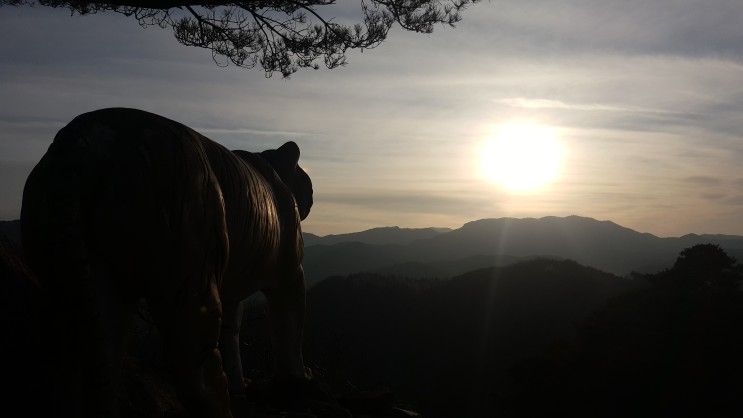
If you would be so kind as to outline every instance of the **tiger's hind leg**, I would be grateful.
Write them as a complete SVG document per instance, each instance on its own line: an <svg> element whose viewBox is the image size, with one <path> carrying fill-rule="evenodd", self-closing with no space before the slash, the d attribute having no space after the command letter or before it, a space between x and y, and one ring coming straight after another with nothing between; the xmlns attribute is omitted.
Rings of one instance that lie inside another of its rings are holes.
<svg viewBox="0 0 743 418"><path fill-rule="evenodd" d="M172 375L179 397L189 411L193 412L196 416L211 418L224 418L231 417L226 377L222 369L221 357L217 348L220 326L221 310L216 280L212 280L205 294L198 293L173 295L160 298L149 298L153 317L163 337L165 358Z"/></svg>
<svg viewBox="0 0 743 418"><path fill-rule="evenodd" d="M104 418L120 416L117 397L121 384L123 355L125 340L134 306L135 299L127 292L120 288L121 281L116 278L113 269L94 259L91 263L91 272L95 280L91 283L95 297L90 302L90 308L85 314L89 317L81 324L86 324L87 346L83 346L82 353L87 357L83 362L83 396L89 400L85 405L86 412L83 416Z"/></svg>
<svg viewBox="0 0 743 418"><path fill-rule="evenodd" d="M189 186L182 177L184 191L163 215L165 220L153 221L147 227L148 245L153 256L147 268L146 295L153 318L163 338L165 359L180 399L189 412L195 416L209 418L231 418L227 381L218 347L222 315L220 287L228 255L228 245L223 204L218 186L209 182ZM195 179L183 176L190 181Z"/></svg>

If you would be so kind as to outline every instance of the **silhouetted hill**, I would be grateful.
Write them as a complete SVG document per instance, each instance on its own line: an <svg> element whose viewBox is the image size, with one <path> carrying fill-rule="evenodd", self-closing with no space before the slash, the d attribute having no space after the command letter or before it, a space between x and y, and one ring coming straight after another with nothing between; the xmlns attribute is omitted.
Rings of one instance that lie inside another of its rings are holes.
<svg viewBox="0 0 743 418"><path fill-rule="evenodd" d="M460 275L475 270L491 267L501 267L536 258L551 258L546 256L524 257L517 257L505 255L475 255L454 260L448 260L428 262L405 262L383 267L369 271L370 273L374 273L382 275L391 275L401 277L424 278L448 278Z"/></svg>
<svg viewBox="0 0 743 418"><path fill-rule="evenodd" d="M45 347L53 346L45 332L48 320L41 298L41 291L35 278L26 265L20 250L20 230L18 221L1 221L0 226L0 326L3 336L0 342L0 357L6 359L3 365L3 377L10 383L4 390L3 404L5 409L23 411L22 416L38 416L43 409L44 393L49 383L44 373L49 369L50 363L43 355Z"/></svg>
<svg viewBox="0 0 743 418"><path fill-rule="evenodd" d="M359 272L384 270L398 264L422 267L417 273L414 268L408 268L406 275L417 277L431 276L433 267L425 263L444 263L476 256L497 258L507 256L520 258L542 255L563 259L570 259L616 274L625 275L633 271L650 272L670 266L679 250L700 243L715 243L721 245L730 254L739 258L743 255L743 237L728 235L697 235L691 234L676 238L663 238L647 233L641 233L609 221L600 221L590 218L576 216L536 218L516 219L512 218L484 219L467 223L461 228L409 243L379 245L367 244L363 246L346 243L331 245L306 245L305 268L309 282L315 282L332 275L344 275ZM438 277L447 276L443 269L432 275Z"/></svg>
<svg viewBox="0 0 743 418"><path fill-rule="evenodd" d="M345 275L351 272L360 272L372 270L385 266L401 263L407 260L404 253L406 246L398 245L374 245L355 242L348 242L331 245L314 245L305 247L303 265L307 283L311 285L329 276L338 275Z"/></svg>
<svg viewBox="0 0 743 418"><path fill-rule="evenodd" d="M316 245L319 244L322 237L311 233L305 232L302 233L304 244L306 246Z"/></svg>
<svg viewBox="0 0 743 418"><path fill-rule="evenodd" d="M411 243L417 240L430 238L452 230L448 228L401 228L397 226L392 227L380 227L358 232L342 234L321 236L309 233L303 234L306 246L315 245L331 245L341 243L353 242L377 245L392 244L402 245Z"/></svg>
<svg viewBox="0 0 743 418"><path fill-rule="evenodd" d="M578 338L562 345L560 350L545 351L542 356L523 361L511 371L512 385L508 395L502 398L495 417L560 417L564 416L593 418L648 417L743 417L743 406L739 399L743 385L740 380L743 370L740 354L743 349L743 335L740 330L743 319L743 296L740 285L743 281L743 265L737 264L717 245L702 244L685 249L671 268L638 279L648 283L644 287L615 297L587 318L579 328Z"/></svg>
<svg viewBox="0 0 743 418"><path fill-rule="evenodd" d="M367 274L330 278L317 284L308 294L309 315L306 346L308 357L331 375L348 378L367 387L388 386L404 400L409 401L428 417L487 416L502 372L519 360L538 353L555 339L572 337L577 323L611 297L638 286L638 282L621 278L573 262L540 259L500 268L481 269L447 280L402 279L390 276Z"/></svg>
<svg viewBox="0 0 743 418"><path fill-rule="evenodd" d="M6 237L7 241L15 248L20 249L21 244L21 239L20 220L10 220L8 221L0 221L0 236Z"/></svg>

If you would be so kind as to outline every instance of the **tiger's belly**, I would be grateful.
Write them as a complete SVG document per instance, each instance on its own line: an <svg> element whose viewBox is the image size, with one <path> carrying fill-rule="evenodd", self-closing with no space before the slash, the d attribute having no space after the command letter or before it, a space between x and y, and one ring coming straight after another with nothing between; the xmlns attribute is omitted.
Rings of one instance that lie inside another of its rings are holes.
<svg viewBox="0 0 743 418"><path fill-rule="evenodd" d="M244 212L232 214L228 212L227 217L235 216L241 219L228 219L229 255L228 263L223 279L222 293L225 300L241 300L260 290L273 287L277 279L272 273L277 271L277 265L279 261L281 242L281 224L276 202L270 190L266 185L254 183L246 192L250 198L246 205L238 205L247 208Z"/></svg>

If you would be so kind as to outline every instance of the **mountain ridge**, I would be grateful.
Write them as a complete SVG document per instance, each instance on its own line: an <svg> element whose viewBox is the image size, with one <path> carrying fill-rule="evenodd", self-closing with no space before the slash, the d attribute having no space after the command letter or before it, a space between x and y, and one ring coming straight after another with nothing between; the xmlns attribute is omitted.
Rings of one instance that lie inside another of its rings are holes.
<svg viewBox="0 0 743 418"><path fill-rule="evenodd" d="M602 220L590 217L578 215L568 215L563 217L551 215L541 217L522 217L524 218L513 217L483 218L465 222L460 228L434 227L412 228L405 228L397 226L381 226L358 231L335 234L321 235L310 232L303 232L303 236L310 236L311 245L331 245L327 242L317 243L313 241L317 239L333 238L333 243L352 242L354 237L374 231L396 230L405 231L433 230L441 234L475 226L491 221L531 221L569 219L587 220L609 225L638 234L660 239L676 239L692 237L706 237L730 239L739 239L743 240L743 235L716 233L687 233L683 235L662 237L649 232L642 232L622 225L610 220Z"/></svg>
<svg viewBox="0 0 743 418"><path fill-rule="evenodd" d="M391 238L384 240L385 244L338 242L331 244L305 245L305 268L310 282L314 283L328 276L377 271L395 265L415 263L431 264L477 256L498 258L505 256L519 258L546 255L557 258L568 259L618 275L626 275L634 271L643 272L658 271L671 265L680 250L698 243L715 243L737 258L743 258L743 236L716 234L689 234L679 237L659 237L649 233L636 231L611 221L573 215L565 217L550 216L539 218L488 218L468 222L459 228L435 234L427 238L396 241ZM385 233L388 229L376 228L376 233ZM421 278L424 271L431 268L421 268ZM393 229L399 233L403 229Z"/></svg>
<svg viewBox="0 0 743 418"><path fill-rule="evenodd" d="M377 227L361 231L339 234L331 234L323 236L310 233L303 233L304 240L306 245L330 245L343 242L359 242L367 244L374 244L379 245L397 243L408 243L416 240L429 238L441 233L450 232L451 228L438 228L434 227L418 228L402 228L398 226L387 226L383 227Z"/></svg>

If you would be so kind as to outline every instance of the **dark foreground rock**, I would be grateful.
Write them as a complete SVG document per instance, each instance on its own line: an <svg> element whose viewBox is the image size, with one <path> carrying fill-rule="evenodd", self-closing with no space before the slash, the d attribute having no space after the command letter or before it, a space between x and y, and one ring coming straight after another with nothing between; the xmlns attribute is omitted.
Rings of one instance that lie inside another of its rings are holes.
<svg viewBox="0 0 743 418"><path fill-rule="evenodd" d="M53 361L62 361L54 350L56 342L47 338L51 333L48 325L52 312L48 312L43 301L47 296L23 259L21 246L17 234L7 233L4 227L0 232L0 326L4 335L0 340L0 356L3 360L3 376L10 389L2 392L4 409L21 412L21 416L55 416L54 411L47 410L53 385L49 371L54 369ZM392 394L384 391L368 392L357 390L345 391L343 395L328 396L332 391L323 386L322 377L307 386L264 383L253 387L245 398L234 399L232 405L235 418L245 417L260 418L412 418L420 415L395 406ZM143 304L134 319L128 352L123 361L122 379L118 397L121 418L192 418L178 398L170 376L163 366L159 337L156 329L148 318L146 308Z"/></svg>
<svg viewBox="0 0 743 418"><path fill-rule="evenodd" d="M336 398L303 402L298 398L302 397L290 389L280 386L271 388L267 385L263 389L249 392L248 397L233 399L232 404L233 415L237 418L243 417L262 418L420 418L419 414L396 406L391 392L369 391L360 391L343 395ZM188 418L192 417L179 401L167 374L156 368L143 366L137 358L127 357L124 363L124 383L120 395L121 414L123 418L153 418L157 417ZM286 409L276 405L290 405Z"/></svg>

